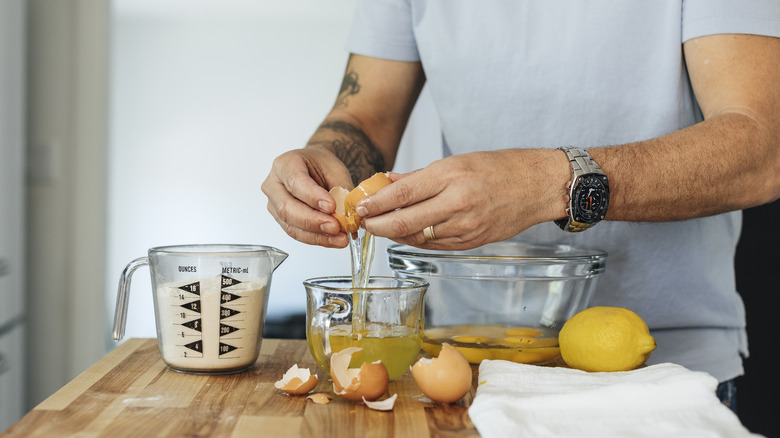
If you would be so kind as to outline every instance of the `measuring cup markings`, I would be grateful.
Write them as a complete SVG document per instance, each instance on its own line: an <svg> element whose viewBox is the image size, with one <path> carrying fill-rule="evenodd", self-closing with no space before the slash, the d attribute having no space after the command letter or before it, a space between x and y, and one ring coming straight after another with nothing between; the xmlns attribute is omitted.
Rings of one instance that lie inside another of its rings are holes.
<svg viewBox="0 0 780 438"><path fill-rule="evenodd" d="M196 353L200 353L199 357L203 357L202 322L200 315L201 306L200 293L201 288L200 281L180 286L178 289L197 296L197 300L188 302L180 305L180 307L196 313L197 318L180 324L197 332L195 335L186 335L184 331L181 332L182 338L186 336L201 338L195 341L191 341L183 345L183 347ZM180 292L179 299L182 300L190 299L189 297ZM193 357L191 352L184 350L183 357ZM190 316L185 311L179 315L184 319ZM190 272L193 270L184 270L180 267L179 272Z"/></svg>
<svg viewBox="0 0 780 438"><path fill-rule="evenodd" d="M245 327L238 327L221 322L242 313L242 312L231 307L225 307L226 304L237 306L243 306L243 304L233 302L244 297L225 290L231 287L242 283L241 281L222 274L221 279L220 302L220 328L219 332L220 340L241 340L240 336L236 337L226 338L224 337L245 329ZM241 347L225 343L220 341L218 349L219 358L226 358L225 355ZM246 320L231 320L231 324L238 322L243 322Z"/></svg>
<svg viewBox="0 0 780 438"><path fill-rule="evenodd" d="M161 313L160 318L165 317L174 328L175 335L180 341L167 344L176 350L168 353L183 360L212 358L219 361L228 362L241 359L240 350L256 346L245 344L259 335L259 327L254 327L253 319L248 317L249 312L262 312L266 280L258 278L237 279L226 275L221 275L217 277L203 278L197 281L187 280L185 284L166 284L159 288L159 298L169 297L171 311ZM204 337L204 332L212 334Z"/></svg>
<svg viewBox="0 0 780 438"><path fill-rule="evenodd" d="M234 355L230 356L224 356L242 347L221 341L242 341L242 333L236 333L245 330L246 319L237 319L236 316L246 312L244 303L236 301L246 297L238 294L252 292L251 290L233 290L232 287L244 283L241 281L223 274L220 278L220 305L218 309L219 321L219 340L217 349L218 359L234 359L238 357ZM201 281L178 287L178 289L197 295L199 299L182 304L178 306L195 313L197 318L178 324L194 330L199 333L190 336L200 336L200 340L177 345L201 354L196 357L202 357L203 348L201 311L202 307L200 297ZM181 318L185 319L191 316L187 311L180 313ZM189 351L183 350L183 357L193 357ZM179 298L183 300L188 298L183 294L179 294ZM182 331L182 338L189 335Z"/></svg>
<svg viewBox="0 0 780 438"><path fill-rule="evenodd" d="M258 358L267 303L267 295L273 272L288 255L274 248L260 245L178 245L150 249L148 256L133 260L123 271L118 289L114 326L114 340L119 341L124 335L128 303L128 292L133 272L140 266L149 265L151 275L158 342L162 358L167 365L178 371L202 373L230 373L242 371L250 367Z"/></svg>

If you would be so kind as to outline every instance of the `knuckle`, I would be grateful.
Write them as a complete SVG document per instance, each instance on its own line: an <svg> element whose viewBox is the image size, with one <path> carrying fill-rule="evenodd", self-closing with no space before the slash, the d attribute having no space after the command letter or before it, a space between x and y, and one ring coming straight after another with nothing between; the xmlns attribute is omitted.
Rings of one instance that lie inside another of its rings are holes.
<svg viewBox="0 0 780 438"><path fill-rule="evenodd" d="M298 180L294 174L290 174L284 177L284 184L287 189L289 193L295 193L297 189L298 185Z"/></svg>
<svg viewBox="0 0 780 438"><path fill-rule="evenodd" d="M320 234L315 234L314 239L314 243L317 245L325 247L330 247L332 246L328 238L328 236Z"/></svg>
<svg viewBox="0 0 780 438"><path fill-rule="evenodd" d="M415 236L409 236L411 237L406 237L394 238L393 241L397 243L402 244L413 246L419 246L422 244L421 239L419 239Z"/></svg>
<svg viewBox="0 0 780 438"><path fill-rule="evenodd" d="M286 234L292 238L297 240L297 229L290 224L285 222L283 228Z"/></svg>
<svg viewBox="0 0 780 438"><path fill-rule="evenodd" d="M287 151L275 157L272 162L272 169L283 168L287 160L287 158L291 151Z"/></svg>
<svg viewBox="0 0 780 438"><path fill-rule="evenodd" d="M449 160L446 161L447 169L447 173L461 173L467 170L469 165L469 161L463 157L459 156L451 156Z"/></svg>
<svg viewBox="0 0 780 438"><path fill-rule="evenodd" d="M393 235L398 236L408 236L412 233L409 232L409 225L405 221L398 219L394 219L390 221L390 228Z"/></svg>
<svg viewBox="0 0 780 438"><path fill-rule="evenodd" d="M462 246L471 248L481 246L487 242L486 236L484 234L475 232L471 232L459 237L459 244Z"/></svg>
<svg viewBox="0 0 780 438"><path fill-rule="evenodd" d="M311 231L312 229L312 223L311 218L306 217L306 218L303 219L302 228L302 229Z"/></svg>
<svg viewBox="0 0 780 438"><path fill-rule="evenodd" d="M414 189L407 184L401 184L396 187L395 196L396 200L402 205L409 205L414 199Z"/></svg>
<svg viewBox="0 0 780 438"><path fill-rule="evenodd" d="M480 221L475 218L471 217L465 217L460 224L460 229L465 230L468 234L468 231L479 229L481 225Z"/></svg>
<svg viewBox="0 0 780 438"><path fill-rule="evenodd" d="M277 214L280 220L286 223L288 222L289 210L288 206L288 202L284 200L281 200L277 205L277 209L276 207Z"/></svg>

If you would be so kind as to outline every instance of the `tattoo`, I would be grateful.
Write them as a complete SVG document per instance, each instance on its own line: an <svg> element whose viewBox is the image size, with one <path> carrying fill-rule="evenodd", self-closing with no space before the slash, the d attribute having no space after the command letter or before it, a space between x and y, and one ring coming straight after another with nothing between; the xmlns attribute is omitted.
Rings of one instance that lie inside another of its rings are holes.
<svg viewBox="0 0 780 438"><path fill-rule="evenodd" d="M344 76L335 106L339 108L345 108L348 104L347 98L358 93L361 87L358 81L358 74L353 71L348 71Z"/></svg>
<svg viewBox="0 0 780 438"><path fill-rule="evenodd" d="M381 152L361 129L349 123L341 121L332 121L321 124L319 129L327 129L339 134L339 138L333 140L329 143L337 157L344 162L350 173L354 184L357 185L362 181L370 177L375 173L385 171L385 161Z"/></svg>

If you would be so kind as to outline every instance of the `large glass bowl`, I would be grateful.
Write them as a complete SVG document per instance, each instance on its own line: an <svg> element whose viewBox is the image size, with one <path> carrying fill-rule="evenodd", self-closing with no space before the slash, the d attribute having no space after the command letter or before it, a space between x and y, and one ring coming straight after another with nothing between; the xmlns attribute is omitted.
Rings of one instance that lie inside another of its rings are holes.
<svg viewBox="0 0 780 438"><path fill-rule="evenodd" d="M430 284L425 297L425 327L422 349L436 357L445 341L460 350L472 364L477 364L485 359L502 359L520 363L539 364L556 361L560 356L558 345L558 333L565 322L576 313L589 306L597 286L598 278L605 271L607 255L605 251L562 245L546 245L515 242L502 242L485 245L476 249L458 252L425 250L405 245L394 245L388 248L388 263L396 276L422 278Z"/></svg>

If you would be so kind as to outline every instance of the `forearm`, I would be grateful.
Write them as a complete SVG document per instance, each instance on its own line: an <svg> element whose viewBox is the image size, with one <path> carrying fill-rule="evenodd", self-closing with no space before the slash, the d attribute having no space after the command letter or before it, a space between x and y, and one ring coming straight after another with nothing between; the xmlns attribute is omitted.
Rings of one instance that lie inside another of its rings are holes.
<svg viewBox="0 0 780 438"><path fill-rule="evenodd" d="M378 172L390 170L394 163L395 155L408 119L425 81L423 70L420 62L405 62L384 60L357 55L350 55L340 90L333 108L309 141L310 147L324 147L336 155L348 168L354 185Z"/></svg>
<svg viewBox="0 0 780 438"><path fill-rule="evenodd" d="M735 112L715 116L706 121L676 132L650 140L627 145L588 149L610 179L611 199L606 219L628 221L662 221L683 220L747 208L772 201L780 197L780 133L776 121L769 119L759 119Z"/></svg>
<svg viewBox="0 0 780 438"><path fill-rule="evenodd" d="M684 220L752 207L776 200L780 195L780 89L777 85L780 81L780 39L754 35L720 34L691 39L684 43L684 57L692 87L705 121L657 138L632 144L588 149L610 179L611 199L606 218L610 220L637 221L661 221Z"/></svg>

